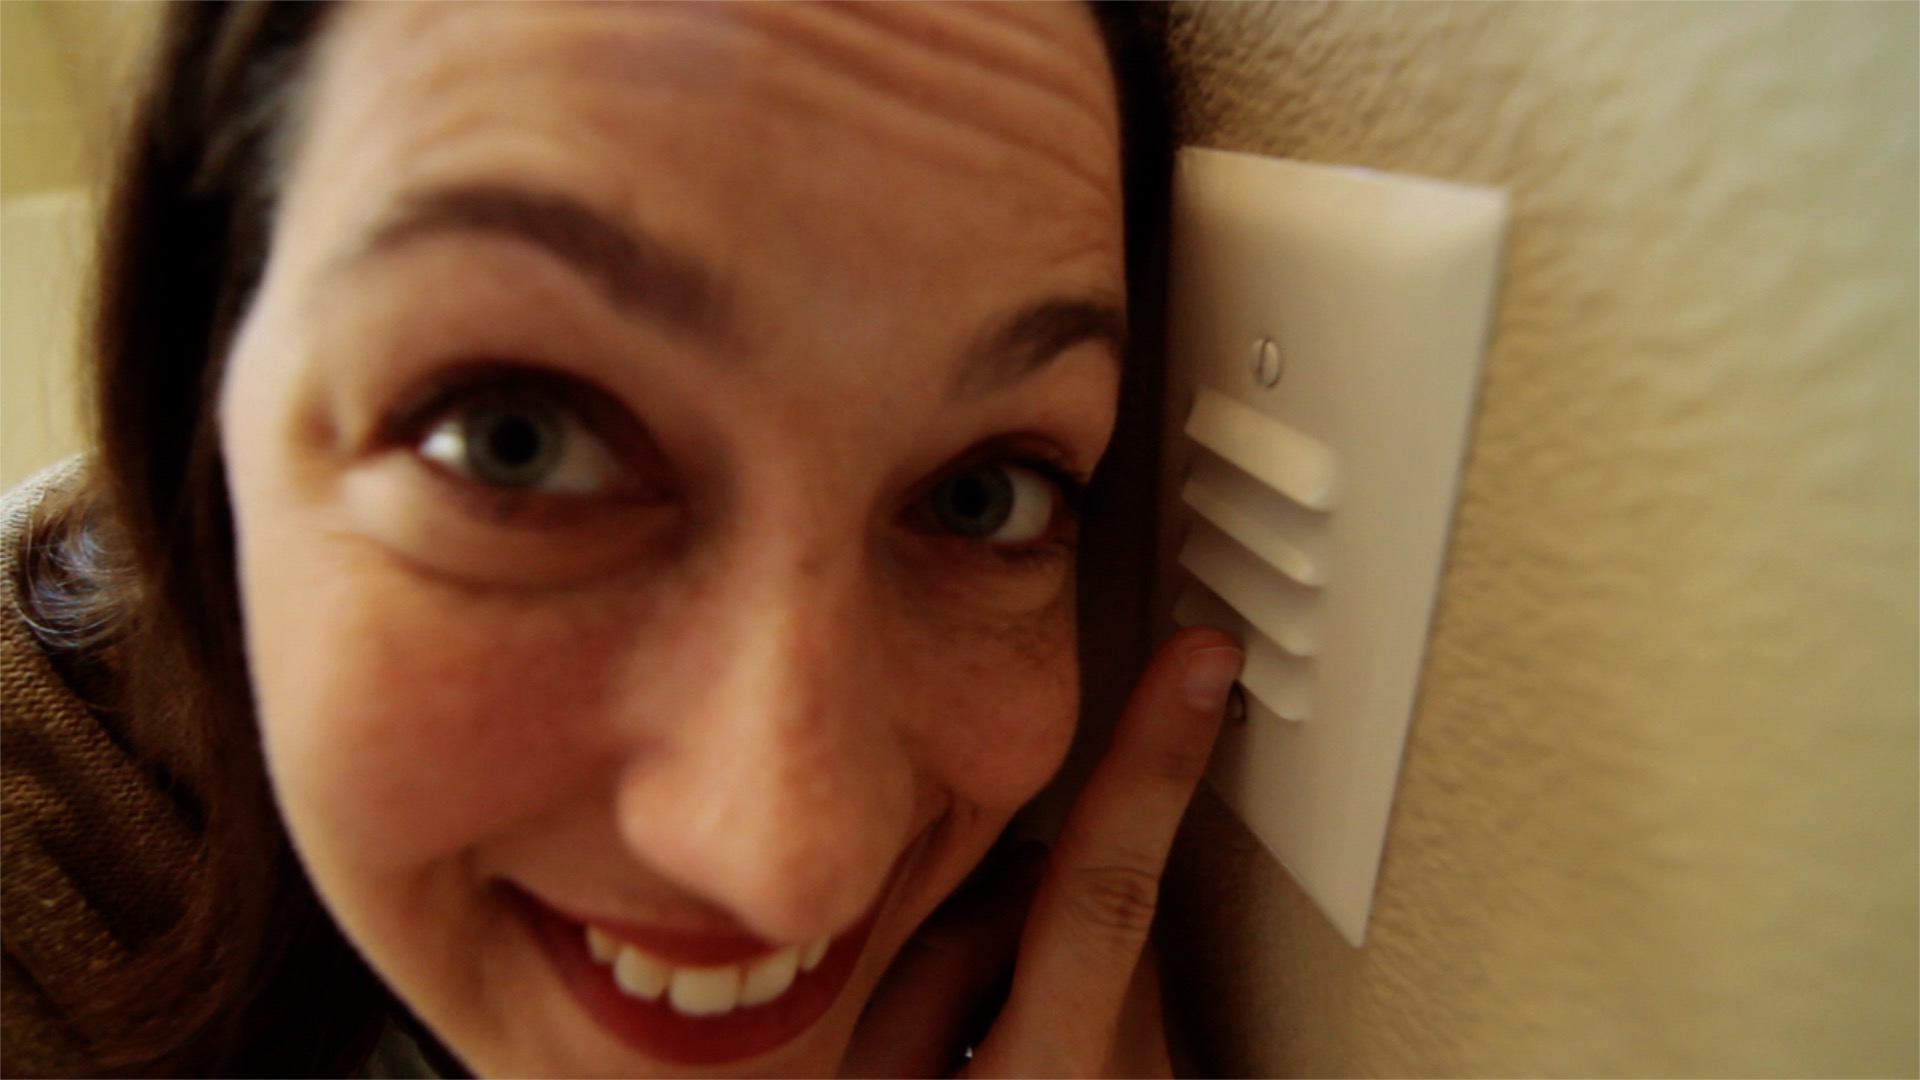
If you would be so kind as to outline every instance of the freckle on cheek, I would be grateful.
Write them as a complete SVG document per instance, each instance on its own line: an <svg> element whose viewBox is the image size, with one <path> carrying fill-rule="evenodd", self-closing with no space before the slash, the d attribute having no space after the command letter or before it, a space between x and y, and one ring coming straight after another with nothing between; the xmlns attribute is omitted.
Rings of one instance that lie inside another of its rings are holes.
<svg viewBox="0 0 1920 1080"><path fill-rule="evenodd" d="M318 704L307 706L308 740L331 762L336 790L358 792L350 815L358 820L408 820L445 827L436 836L416 827L409 850L432 850L465 841L580 767L588 746L578 719L596 714L606 686L605 646L574 620L511 618L504 612L454 602L394 603L392 590L371 590L386 601L342 613L341 632L325 649Z"/></svg>
<svg viewBox="0 0 1920 1080"><path fill-rule="evenodd" d="M1071 615L1060 617L964 627L950 626L924 643L921 662L927 682L946 687L928 720L928 734L942 773L952 779L959 794L982 805L1010 809L1027 799L1051 777L1071 741L1077 717L1077 665Z"/></svg>

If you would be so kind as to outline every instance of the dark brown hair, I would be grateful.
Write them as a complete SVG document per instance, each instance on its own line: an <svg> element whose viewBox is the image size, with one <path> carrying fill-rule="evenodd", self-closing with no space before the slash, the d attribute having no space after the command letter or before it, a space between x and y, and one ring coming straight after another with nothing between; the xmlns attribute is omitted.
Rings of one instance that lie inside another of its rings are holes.
<svg viewBox="0 0 1920 1080"><path fill-rule="evenodd" d="M89 364L94 447L83 496L62 509L43 567L28 566L31 615L54 662L137 752L201 834L199 863L183 868L173 923L90 989L94 1042L76 1071L183 1075L345 1074L363 1063L391 1008L387 993L341 937L313 895L274 809L259 749L242 646L232 535L213 412L224 353L265 262L277 157L290 136L301 73L330 9L325 4L180 4L164 12L144 86L131 114L101 229Z"/></svg>
<svg viewBox="0 0 1920 1080"><path fill-rule="evenodd" d="M203 857L178 920L159 945L105 978L95 1003L102 1016L125 1016L124 1038L77 1067L96 1071L221 1074L345 1073L359 1066L396 1005L333 926L296 861L271 798L259 747L242 644L231 522L214 412L225 354L265 267L278 176L300 126L301 86L332 5L253 0L239 3L175 3L166 11L146 85L131 120L102 231L91 355L95 450L84 495L59 511L58 540L28 573L30 614L49 653L140 751L201 831ZM1159 345L1159 272L1170 149L1160 51L1163 27L1158 7L1095 3L1121 97L1133 340L1149 352ZM1159 364L1135 360L1122 401L1123 433L1105 475L1129 474L1125 486L1097 478L1090 508L1151 482ZM1148 501L1126 508L1137 544L1151 536Z"/></svg>

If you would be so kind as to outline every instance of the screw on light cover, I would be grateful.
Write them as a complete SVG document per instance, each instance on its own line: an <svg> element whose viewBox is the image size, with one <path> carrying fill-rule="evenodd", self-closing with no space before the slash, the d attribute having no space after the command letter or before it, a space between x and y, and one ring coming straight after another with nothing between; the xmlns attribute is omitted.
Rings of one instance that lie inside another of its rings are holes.
<svg viewBox="0 0 1920 1080"><path fill-rule="evenodd" d="M1244 723L1247 718L1247 706L1244 689L1240 683L1236 682L1231 689L1224 715L1226 722L1230 724Z"/></svg>
<svg viewBox="0 0 1920 1080"><path fill-rule="evenodd" d="M1262 338L1256 343L1253 351L1252 370L1255 381L1262 389L1270 389L1277 384L1283 374L1284 366L1281 354L1275 342L1270 338Z"/></svg>

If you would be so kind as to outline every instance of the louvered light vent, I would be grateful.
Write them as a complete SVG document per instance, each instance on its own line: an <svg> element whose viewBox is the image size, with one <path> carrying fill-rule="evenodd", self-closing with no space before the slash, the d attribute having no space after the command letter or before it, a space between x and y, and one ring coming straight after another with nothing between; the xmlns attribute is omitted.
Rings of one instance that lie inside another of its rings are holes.
<svg viewBox="0 0 1920 1080"><path fill-rule="evenodd" d="M1185 524L1167 586L1176 622L1222 624L1246 643L1246 719L1223 732L1212 781L1351 942L1363 941L1445 548L1495 291L1507 203L1497 190L1191 148L1180 153L1176 182L1171 333L1169 495L1179 499Z"/></svg>

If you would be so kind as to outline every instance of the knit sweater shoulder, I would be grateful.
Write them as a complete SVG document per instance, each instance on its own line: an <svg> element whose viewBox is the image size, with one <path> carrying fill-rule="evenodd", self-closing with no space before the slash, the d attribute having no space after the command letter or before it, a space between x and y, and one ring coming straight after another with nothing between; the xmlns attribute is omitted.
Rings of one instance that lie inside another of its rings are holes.
<svg viewBox="0 0 1920 1080"><path fill-rule="evenodd" d="M45 470L0 500L0 790L0 917L4 933L4 980L0 985L5 1037L0 1040L0 1069L12 1076L118 1072L141 1056L140 1047L166 1043L166 1009L129 1010L111 1005L110 979L151 949L164 948L186 909L201 855L193 809L169 791L164 770L130 744L114 723L112 712L83 700L36 635L26 597L26 569L40 553L40 526L55 503L73 496L82 476L78 458Z"/></svg>
<svg viewBox="0 0 1920 1080"><path fill-rule="evenodd" d="M270 977L253 983L207 941L208 912L219 910L208 882L207 838L199 803L115 705L114 678L96 647L47 632L32 596L35 575L60 574L62 560L50 557L77 522L86 476L77 457L43 471L0 498L0 845L0 913L5 969L0 975L0 1076L67 1076L202 1074L261 1075L458 1076L461 1068L379 986L317 910L297 870L263 868L258 888L291 879L303 901L286 908L301 929L280 943ZM366 1025L382 1015L390 1019L378 1030Z"/></svg>

